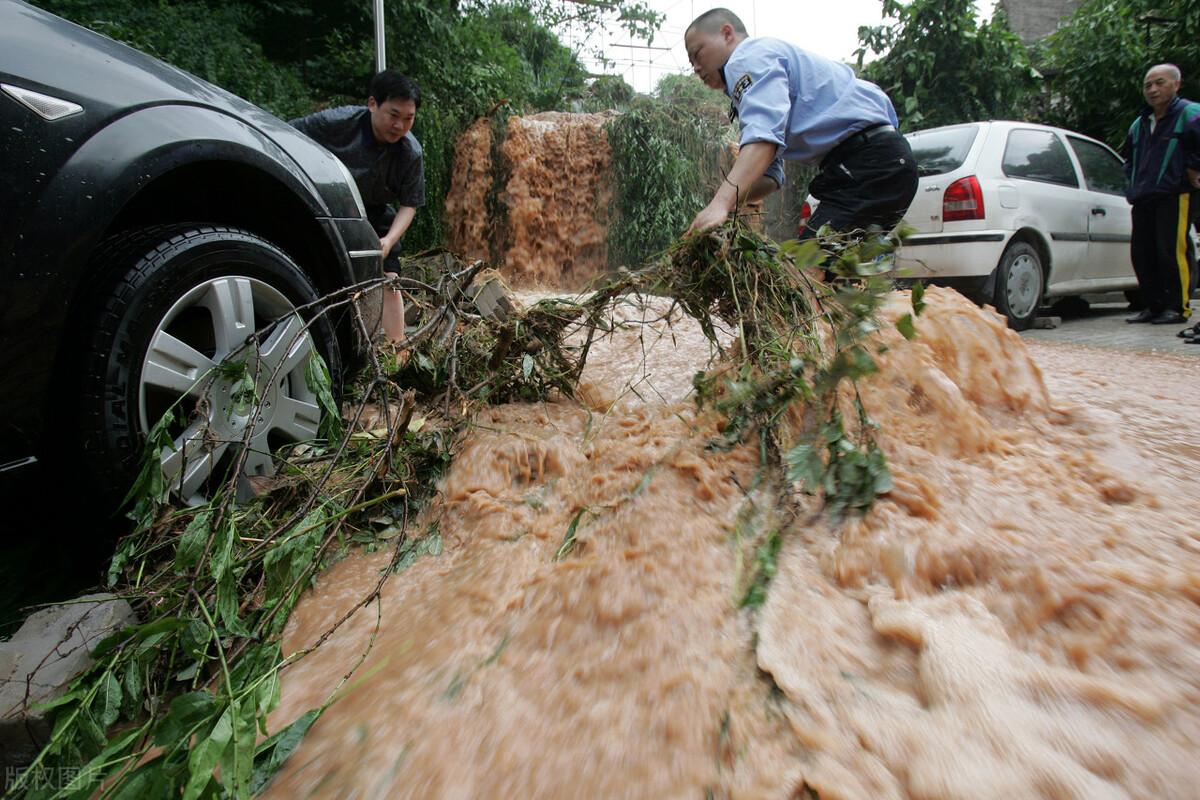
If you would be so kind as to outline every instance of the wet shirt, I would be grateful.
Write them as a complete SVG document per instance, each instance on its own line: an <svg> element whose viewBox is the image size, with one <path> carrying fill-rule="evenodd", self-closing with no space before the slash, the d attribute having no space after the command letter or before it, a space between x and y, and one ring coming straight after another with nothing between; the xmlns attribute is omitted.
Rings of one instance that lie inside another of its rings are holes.
<svg viewBox="0 0 1200 800"><path fill-rule="evenodd" d="M741 144L763 141L777 145L777 156L766 174L783 185L782 158L815 165L842 140L859 130L881 123L899 125L891 100L878 86L857 78L848 66L822 57L777 39L762 37L745 39L735 49L724 68L726 89L741 124Z"/></svg>
<svg viewBox="0 0 1200 800"><path fill-rule="evenodd" d="M290 124L326 148L346 166L355 180L372 224L378 229L386 230L395 214L388 204L394 202L402 206L419 207L425 204L423 161L423 149L411 132L394 144L378 143L372 134L369 109L362 106L344 106L322 111L294 120Z"/></svg>

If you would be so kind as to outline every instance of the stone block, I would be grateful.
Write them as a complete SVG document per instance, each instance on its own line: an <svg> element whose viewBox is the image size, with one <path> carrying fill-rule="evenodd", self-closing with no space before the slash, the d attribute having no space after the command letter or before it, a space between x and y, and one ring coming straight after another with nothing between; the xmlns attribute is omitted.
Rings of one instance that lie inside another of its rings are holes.
<svg viewBox="0 0 1200 800"><path fill-rule="evenodd" d="M0 643L0 768L20 767L30 762L49 737L49 712L40 712L33 707L50 701L62 695L72 680L93 664L92 651L107 636L137 621L129 603L110 594L102 593L83 596L71 602L45 608L31 615L9 641Z"/></svg>

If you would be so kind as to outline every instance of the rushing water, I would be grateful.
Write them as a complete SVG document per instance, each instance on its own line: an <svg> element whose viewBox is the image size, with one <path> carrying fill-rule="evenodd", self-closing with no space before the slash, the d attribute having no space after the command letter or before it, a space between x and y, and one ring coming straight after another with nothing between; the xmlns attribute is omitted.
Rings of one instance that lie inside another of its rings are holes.
<svg viewBox="0 0 1200 800"><path fill-rule="evenodd" d="M579 403L508 405L481 413L422 525L436 521L445 546L389 580L380 598L287 673L274 728L321 703L370 646L368 657L268 790L272 797L762 797L881 798L1186 798L1200 792L1200 531L1197 524L1198 372L1187 360L1024 343L994 315L935 288L912 343L885 332L889 349L863 395L895 475L895 489L864 518L831 525L800 494L778 503L777 490L760 484L757 449L710 450L719 422L687 401L691 375L709 359L708 345L686 319L618 333L592 356ZM374 586L390 555L350 557L327 572L295 611L284 652L307 645ZM781 526L783 545L764 606L739 609L747 567L739 536L747 527ZM649 320L663 308L624 311ZM574 520L575 544L561 548Z"/></svg>

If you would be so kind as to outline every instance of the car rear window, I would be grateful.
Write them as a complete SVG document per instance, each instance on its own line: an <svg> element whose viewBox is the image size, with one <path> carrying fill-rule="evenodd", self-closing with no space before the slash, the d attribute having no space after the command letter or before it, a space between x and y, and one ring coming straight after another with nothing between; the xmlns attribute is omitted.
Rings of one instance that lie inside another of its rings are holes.
<svg viewBox="0 0 1200 800"><path fill-rule="evenodd" d="M955 170L963 164L979 131L977 126L969 125L914 133L907 136L917 162L919 175L923 176L943 174Z"/></svg>

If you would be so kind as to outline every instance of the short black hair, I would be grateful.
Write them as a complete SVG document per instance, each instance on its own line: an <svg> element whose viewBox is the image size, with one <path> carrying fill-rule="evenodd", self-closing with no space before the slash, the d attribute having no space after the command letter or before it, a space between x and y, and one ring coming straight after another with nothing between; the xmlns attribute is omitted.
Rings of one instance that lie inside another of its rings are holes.
<svg viewBox="0 0 1200 800"><path fill-rule="evenodd" d="M707 34L716 34L724 23L728 23L732 26L735 32L744 36L748 35L747 29L738 16L728 9L719 7L710 10L697 17L688 27L685 34L695 29Z"/></svg>
<svg viewBox="0 0 1200 800"><path fill-rule="evenodd" d="M381 105L391 99L413 100L415 107L419 108L421 103L421 94L418 86L412 79L394 70L388 69L379 72L372 77L369 88L369 96L375 100L376 104Z"/></svg>

